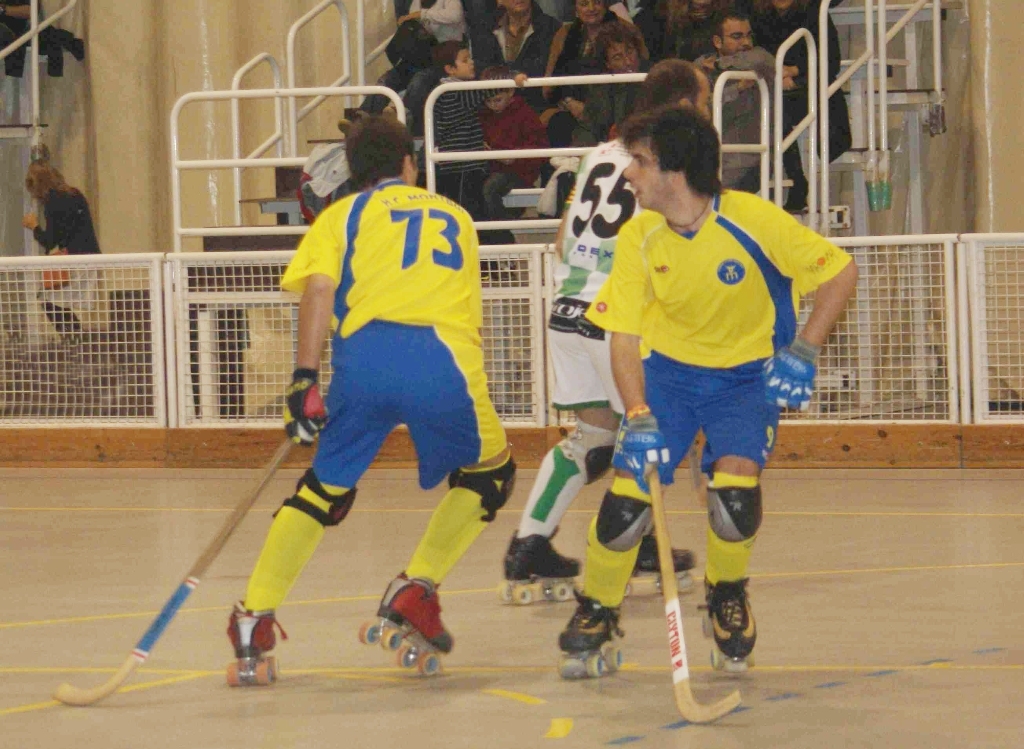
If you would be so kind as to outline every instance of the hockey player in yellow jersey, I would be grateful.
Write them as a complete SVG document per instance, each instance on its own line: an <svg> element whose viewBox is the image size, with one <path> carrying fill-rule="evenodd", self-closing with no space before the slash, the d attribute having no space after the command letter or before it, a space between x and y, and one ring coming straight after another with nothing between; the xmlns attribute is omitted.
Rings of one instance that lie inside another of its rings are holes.
<svg viewBox="0 0 1024 749"><path fill-rule="evenodd" d="M418 455L420 485L426 490L447 476L449 487L404 571L388 585L374 621L361 630L361 640L402 650L402 663L429 675L440 668L439 654L451 651L454 641L441 622L437 586L506 501L514 485L515 469L504 431L488 395L481 343L482 307L477 235L468 214L451 200L418 188L412 141L404 126L391 117L371 117L357 123L347 137L347 154L353 180L363 190L325 209L302 241L281 282L284 289L301 293L297 366L286 399L285 428L294 441L310 445L319 432L319 442L312 466L276 515L245 594L231 615L228 632L238 661L229 667L228 679L233 685L265 684L275 680L275 661L265 654L275 646L275 613L328 528L339 524L352 508L358 481L395 425L407 424ZM331 331L333 379L325 403L318 392L318 369L327 333Z"/></svg>
<svg viewBox="0 0 1024 749"><path fill-rule="evenodd" d="M718 177L720 145L716 131L704 118L674 107L634 117L625 124L622 139L633 159L624 172L643 210L620 229L612 271L586 313L589 321L611 333L612 370L625 410L612 461L617 477L592 526L580 605L560 638L563 676L587 676L586 657L620 634L618 611L642 535L652 520L646 470L654 462L663 485L672 483L673 473L700 428L707 437L701 469L710 475L705 589L708 611L704 632L715 639L714 664L730 671L745 671L756 639L756 626L746 590L749 557L763 515L759 476L773 447L781 407L806 408L812 395L816 356L855 288L857 270L849 255L768 202L747 193L723 190ZM800 295L817 291L810 317L797 337L797 306Z"/></svg>

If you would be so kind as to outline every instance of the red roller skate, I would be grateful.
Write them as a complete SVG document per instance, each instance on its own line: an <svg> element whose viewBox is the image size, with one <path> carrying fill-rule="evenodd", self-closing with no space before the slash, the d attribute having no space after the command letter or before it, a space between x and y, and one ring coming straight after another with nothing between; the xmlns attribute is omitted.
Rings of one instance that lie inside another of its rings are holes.
<svg viewBox="0 0 1024 749"><path fill-rule="evenodd" d="M230 616L227 633L234 649L237 661L227 666L227 683L231 686L263 686L271 684L277 680L278 672L276 657L264 655L275 647L276 641L274 626L280 630L282 639L287 640L287 634L276 620L274 611L251 611L246 609L242 602L237 602Z"/></svg>
<svg viewBox="0 0 1024 749"><path fill-rule="evenodd" d="M440 619L440 607L436 587L429 581L417 578L411 580L403 573L390 583L383 597L375 620L362 624L359 633L359 642L372 645L378 644L388 652L397 652L397 664L404 668L416 668L419 673L426 676L437 675L441 670L441 653L447 654L452 650L454 642L450 633L446 631Z"/></svg>

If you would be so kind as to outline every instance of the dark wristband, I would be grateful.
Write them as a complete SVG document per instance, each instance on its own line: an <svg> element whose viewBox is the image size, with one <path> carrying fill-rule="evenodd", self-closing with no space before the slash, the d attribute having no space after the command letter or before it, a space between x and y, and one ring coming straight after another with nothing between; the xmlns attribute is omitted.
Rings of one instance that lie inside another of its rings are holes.
<svg viewBox="0 0 1024 749"><path fill-rule="evenodd" d="M302 368L296 368L293 373L293 381L308 380L315 384L318 382L318 371L314 369Z"/></svg>

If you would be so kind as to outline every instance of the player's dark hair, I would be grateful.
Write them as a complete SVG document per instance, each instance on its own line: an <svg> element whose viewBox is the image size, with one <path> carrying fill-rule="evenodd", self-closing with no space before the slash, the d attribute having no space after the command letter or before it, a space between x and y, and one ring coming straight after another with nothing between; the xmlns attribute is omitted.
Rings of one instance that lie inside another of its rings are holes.
<svg viewBox="0 0 1024 749"><path fill-rule="evenodd" d="M621 138L627 148L639 145L647 145L657 159L661 170L683 173L691 190L701 196L710 197L722 192L722 186L719 176L720 145L718 135L712 123L694 111L680 107L664 107L650 112L636 115L628 119L624 125Z"/></svg>
<svg viewBox="0 0 1024 749"><path fill-rule="evenodd" d="M634 112L645 112L661 106L677 104L681 98L695 104L701 90L698 69L693 63L677 59L667 59L657 63L651 68L641 86L634 105Z"/></svg>
<svg viewBox="0 0 1024 749"><path fill-rule="evenodd" d="M375 115L363 118L356 122L346 137L346 155L352 179L358 190L367 189L383 179L402 176L404 156L414 156L413 140L405 125L393 117L385 115Z"/></svg>
<svg viewBox="0 0 1024 749"><path fill-rule="evenodd" d="M713 35L724 39L724 26L726 22L731 20L743 22L751 23L751 16L742 10L731 7L717 15L715 19Z"/></svg>

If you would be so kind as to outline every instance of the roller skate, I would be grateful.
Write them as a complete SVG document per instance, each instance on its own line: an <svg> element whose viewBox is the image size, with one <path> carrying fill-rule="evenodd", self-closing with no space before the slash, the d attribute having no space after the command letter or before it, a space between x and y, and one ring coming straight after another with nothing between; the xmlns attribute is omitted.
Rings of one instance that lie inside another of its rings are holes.
<svg viewBox="0 0 1024 749"><path fill-rule="evenodd" d="M653 535L647 535L642 538L638 555L632 578L626 588L626 595L660 593L662 589L657 544ZM689 591L694 584L690 572L695 566L695 558L691 551L683 549L672 549L678 591L681 593Z"/></svg>
<svg viewBox="0 0 1024 749"><path fill-rule="evenodd" d="M559 661L559 673L563 679L597 678L614 673L621 667L624 658L618 641L625 634L619 627L619 609L605 607L595 600L576 592L579 606L565 629L559 636L559 647L563 652Z"/></svg>
<svg viewBox="0 0 1024 749"><path fill-rule="evenodd" d="M397 662L400 667L410 669L415 668L421 675L432 676L441 672L441 653L447 654L452 650L454 642L450 633L445 630L440 618L440 607L436 588L430 581L416 578L410 580L404 573L390 583L383 597L375 620L362 624L358 636L361 643L372 645L379 644L385 651L397 653Z"/></svg>
<svg viewBox="0 0 1024 749"><path fill-rule="evenodd" d="M756 624L746 591L747 579L729 582L723 580L713 586L705 580L706 606L702 607L708 613L702 620L702 628L704 636L715 640L715 646L711 655L712 666L717 670L723 670L730 673L742 673L755 664L751 654L756 641Z"/></svg>
<svg viewBox="0 0 1024 749"><path fill-rule="evenodd" d="M504 603L527 605L535 601L568 601L573 599L573 578L579 574L579 564L576 560L561 556L553 547L549 538L536 534L520 539L514 534L507 551L504 563L505 581L498 586L499 599Z"/></svg>
<svg viewBox="0 0 1024 749"><path fill-rule="evenodd" d="M278 672L276 657L264 655L275 647L276 641L274 630L275 625L280 631L283 640L287 640L287 636L280 624L276 620L274 611L249 611L240 600L235 605L230 617L227 633L234 649L237 661L227 666L227 683L231 686L263 686L271 684L277 680Z"/></svg>

